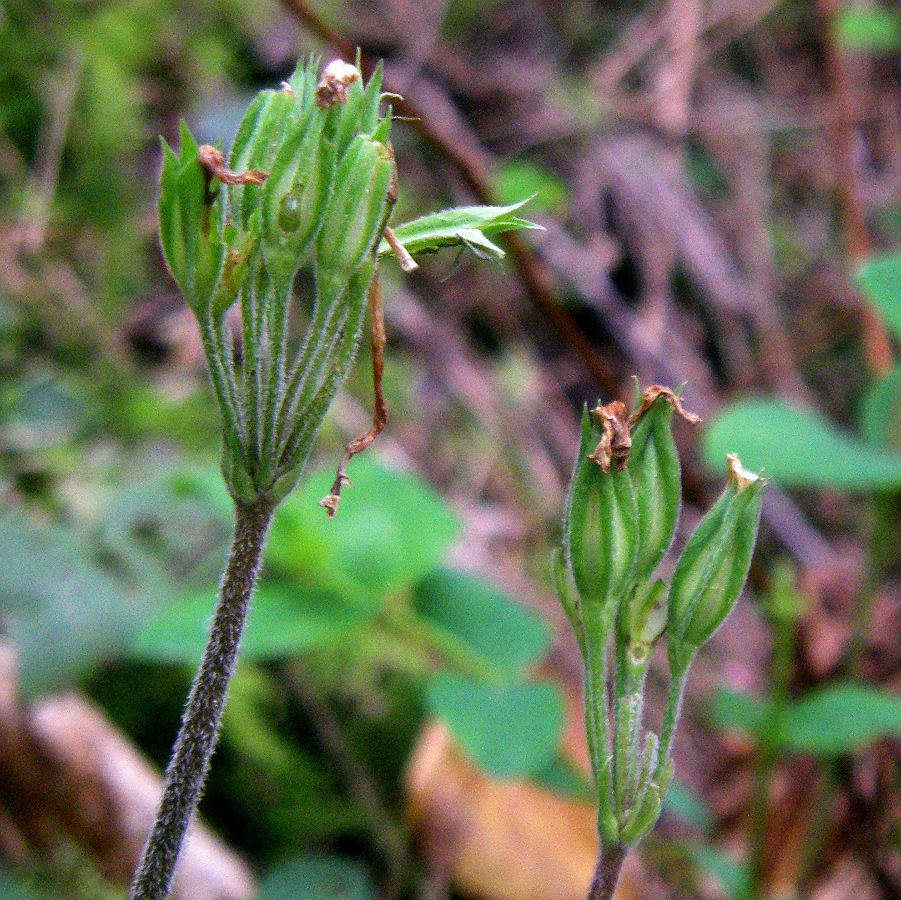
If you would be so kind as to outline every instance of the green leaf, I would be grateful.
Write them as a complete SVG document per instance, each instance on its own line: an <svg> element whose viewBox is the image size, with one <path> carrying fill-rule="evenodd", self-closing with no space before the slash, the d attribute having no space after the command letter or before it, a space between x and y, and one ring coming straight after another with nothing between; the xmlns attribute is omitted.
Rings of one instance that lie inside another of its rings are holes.
<svg viewBox="0 0 901 900"><path fill-rule="evenodd" d="M57 689L90 673L105 661L115 657L127 643L143 610L143 605L130 590L128 584L115 578L95 561L73 535L60 528L36 528L20 515L0 517L0 540L4 561L0 575L0 608L8 633L21 653L21 681L28 694Z"/></svg>
<svg viewBox="0 0 901 900"><path fill-rule="evenodd" d="M454 736L481 767L497 777L507 779L532 775L548 766L556 750L564 716L563 703L558 691L549 684L516 682L501 686L465 679L451 674L439 674L432 678L427 688L427 704L430 711L445 720Z"/></svg>
<svg viewBox="0 0 901 900"><path fill-rule="evenodd" d="M722 470L725 452L736 451L746 466L790 487L823 487L852 490L891 490L901 486L901 456L884 452L839 430L815 412L797 410L773 399L743 400L725 408L713 418L704 435L704 452L708 465Z"/></svg>
<svg viewBox="0 0 901 900"><path fill-rule="evenodd" d="M345 857L321 854L299 856L282 862L266 873L260 885L256 900L283 900L290 897L304 898L304 900L377 900L378 895L374 887L366 867L360 861Z"/></svg>
<svg viewBox="0 0 901 900"><path fill-rule="evenodd" d="M564 212L568 198L568 192L566 182L550 171L537 165L526 159L507 161L501 164L493 183L494 191L502 202L516 203L516 198L527 196L534 197L533 203L540 209L560 214Z"/></svg>
<svg viewBox="0 0 901 900"><path fill-rule="evenodd" d="M901 48L901 16L897 11L878 5L844 5L836 17L833 29L839 41L845 46L851 49L869 50L875 53L890 53Z"/></svg>
<svg viewBox="0 0 901 900"><path fill-rule="evenodd" d="M851 751L865 744L883 737L901 737L901 699L875 687L848 682L832 685L812 693L790 704L786 712L782 734L782 743L787 749L812 752L822 755L833 755Z"/></svg>
<svg viewBox="0 0 901 900"><path fill-rule="evenodd" d="M727 688L719 688L714 696L711 708L711 719L720 727L737 729L753 737L761 734L770 716L769 704L750 695Z"/></svg>
<svg viewBox="0 0 901 900"><path fill-rule="evenodd" d="M348 469L354 486L343 491L339 513L329 520L317 502L330 491L335 472L332 468L314 474L280 505L275 515L267 551L267 561L285 574L332 587L346 595L356 592L381 597L392 590L418 582L437 565L459 532L458 520L440 498L425 483L410 475L382 467L371 455L355 458Z"/></svg>
<svg viewBox="0 0 901 900"><path fill-rule="evenodd" d="M368 612L365 608L353 606L334 593L291 585L274 584L262 586L253 598L241 649L242 659L249 661L266 661L283 659L338 640L352 628L360 624ZM131 656L158 663L194 665L199 660L206 642L216 598L204 592L181 600L144 625L131 647Z"/></svg>
<svg viewBox="0 0 901 900"><path fill-rule="evenodd" d="M878 306L888 325L897 337L901 338L901 253L887 256L873 257L862 265L856 274L858 283L871 302Z"/></svg>
<svg viewBox="0 0 901 900"><path fill-rule="evenodd" d="M485 257L500 260L506 255L502 249L487 239L488 235L519 229L532 229L545 230L540 226L513 214L527 203L529 199L507 206L480 206L456 208L424 216L393 228L396 237L410 254L434 252L443 247L467 246ZM379 255L388 255L393 251L384 239L379 246Z"/></svg>
<svg viewBox="0 0 901 900"><path fill-rule="evenodd" d="M713 876L727 897L731 900L739 900L748 896L748 892L750 885L750 872L746 864L730 857L724 852L705 844L692 843L687 846L689 855L698 867L703 869Z"/></svg>
<svg viewBox="0 0 901 900"><path fill-rule="evenodd" d="M861 411L861 430L867 441L893 453L901 455L901 366L897 365L872 384L865 396Z"/></svg>
<svg viewBox="0 0 901 900"><path fill-rule="evenodd" d="M715 818L713 813L701 797L679 781L674 780L670 785L664 799L664 810L679 817L688 824L703 831L709 831L715 823Z"/></svg>
<svg viewBox="0 0 901 900"><path fill-rule="evenodd" d="M597 802L597 797L594 786L588 777L566 757L559 752L555 752L546 764L532 773L530 779L533 783L550 790L561 796L584 802L593 804Z"/></svg>
<svg viewBox="0 0 901 900"><path fill-rule="evenodd" d="M511 598L476 578L458 571L442 568L430 574L417 587L414 598L414 608L418 614L462 643L468 650L479 655L491 665L506 673L514 674L527 664L541 657L549 647L550 636L546 627L540 619Z"/></svg>

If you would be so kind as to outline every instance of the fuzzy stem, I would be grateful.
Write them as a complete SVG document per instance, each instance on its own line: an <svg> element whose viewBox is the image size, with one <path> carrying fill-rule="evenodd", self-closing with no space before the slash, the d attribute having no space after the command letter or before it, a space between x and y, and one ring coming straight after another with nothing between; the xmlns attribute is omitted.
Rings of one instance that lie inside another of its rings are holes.
<svg viewBox="0 0 901 900"><path fill-rule="evenodd" d="M603 844L599 849L595 871L589 889L588 900L611 900L614 896L628 849L624 844L614 844L604 848Z"/></svg>
<svg viewBox="0 0 901 900"><path fill-rule="evenodd" d="M233 673L251 594L259 569L266 535L274 508L270 501L259 500L249 505L236 503L234 535L207 644L192 685L182 723L165 776L161 803L129 895L130 900L164 900L167 896L180 849L197 806L215 745L229 681Z"/></svg>

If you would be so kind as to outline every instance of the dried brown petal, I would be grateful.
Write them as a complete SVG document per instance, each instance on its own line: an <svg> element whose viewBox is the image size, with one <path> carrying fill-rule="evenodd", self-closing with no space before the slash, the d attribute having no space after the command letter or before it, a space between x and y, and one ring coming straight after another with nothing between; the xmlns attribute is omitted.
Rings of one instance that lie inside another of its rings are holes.
<svg viewBox="0 0 901 900"><path fill-rule="evenodd" d="M681 398L670 388L660 385L651 385L643 391L640 406L629 416L629 425L633 426L661 395L681 417L690 424L697 424L701 422L700 416L686 411L682 405Z"/></svg>
<svg viewBox="0 0 901 900"><path fill-rule="evenodd" d="M244 172L233 172L224 166L224 156L220 150L210 145L201 145L198 149L198 159L202 168L209 176L214 177L222 183L234 185L249 184L262 185L268 176L268 173L258 170L248 170Z"/></svg>
<svg viewBox="0 0 901 900"><path fill-rule="evenodd" d="M341 60L334 60L324 69L316 91L316 105L321 108L329 107L346 101L348 86L361 77L359 70L354 66Z"/></svg>
<svg viewBox="0 0 901 900"><path fill-rule="evenodd" d="M625 405L619 401L613 401L605 406L599 405L591 411L602 427L601 440L588 458L598 463L604 472L609 472L612 461L616 461L615 471L622 471L626 464L632 443L629 428L629 419Z"/></svg>

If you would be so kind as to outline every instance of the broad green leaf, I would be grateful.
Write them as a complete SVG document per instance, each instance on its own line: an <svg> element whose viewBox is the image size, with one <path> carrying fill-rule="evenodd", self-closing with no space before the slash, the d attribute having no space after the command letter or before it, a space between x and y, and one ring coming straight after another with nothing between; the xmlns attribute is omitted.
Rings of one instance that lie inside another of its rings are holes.
<svg viewBox="0 0 901 900"><path fill-rule="evenodd" d="M414 599L414 608L419 615L457 640L468 650L479 655L491 665L513 675L527 664L541 657L546 651L550 642L548 630L541 620L514 600L479 579L458 571L440 568L427 576L417 587Z"/></svg>
<svg viewBox="0 0 901 900"><path fill-rule="evenodd" d="M737 452L745 466L789 487L822 487L862 491L894 489L901 486L901 456L884 452L838 429L815 412L798 410L773 399L743 400L726 408L713 417L704 435L704 454L709 465L723 470L726 452Z"/></svg>
<svg viewBox="0 0 901 900"><path fill-rule="evenodd" d="M864 5L843 5L835 19L834 30L837 37L842 44L851 49L867 50L877 53L890 53L901 48L901 15L898 11L877 3Z"/></svg>
<svg viewBox="0 0 901 900"><path fill-rule="evenodd" d="M262 585L253 598L241 649L242 659L260 661L283 659L335 641L364 619L367 610L349 604L335 593L282 584ZM130 650L135 658L164 663L193 665L199 660L206 642L216 599L210 594L204 593L188 597L176 603L144 625Z"/></svg>
<svg viewBox="0 0 901 900"><path fill-rule="evenodd" d="M440 673L430 680L427 691L427 704L430 711L446 722L454 736L480 766L495 776L506 779L533 775L548 766L556 751L564 714L563 703L558 691L550 684L517 682L504 685L494 685Z"/></svg>
<svg viewBox="0 0 901 900"><path fill-rule="evenodd" d="M896 365L872 385L865 396L861 412L861 431L869 442L893 453L901 454L901 366Z"/></svg>
<svg viewBox="0 0 901 900"><path fill-rule="evenodd" d="M533 783L550 790L562 796L583 802L595 804L598 800L592 781L567 758L557 751L546 764L531 774L530 779Z"/></svg>
<svg viewBox="0 0 901 900"><path fill-rule="evenodd" d="M307 900L377 900L378 896L367 869L363 863L352 858L323 854L298 856L279 863L263 877L256 900L285 900L289 898L303 898Z"/></svg>
<svg viewBox="0 0 901 900"><path fill-rule="evenodd" d="M330 520L317 502L330 492L334 469L316 472L278 507L270 534L266 561L288 575L301 577L312 583L325 584L347 594L362 591L380 596L401 586L414 584L436 567L460 530L456 517L430 488L414 476L384 468L370 456L355 457L348 469L354 486L343 490L339 512Z"/></svg>
<svg viewBox="0 0 901 900"><path fill-rule="evenodd" d="M515 203L517 198L525 196L533 197L533 202L538 208L559 213L564 212L568 198L568 190L565 181L550 171L534 164L526 159L507 161L501 165L495 177L493 186L497 196L503 203Z"/></svg>
<svg viewBox="0 0 901 900"><path fill-rule="evenodd" d="M765 726L769 713L768 704L749 695L726 688L720 688L714 696L711 711L711 716L714 722L721 727L734 728L753 736L759 735Z"/></svg>
<svg viewBox="0 0 901 900"><path fill-rule="evenodd" d="M698 867L706 871L716 880L726 896L732 900L740 900L747 897L750 883L750 872L745 864L729 856L725 852L705 844L691 843L687 848L690 855Z"/></svg>
<svg viewBox="0 0 901 900"><path fill-rule="evenodd" d="M393 228L394 234L410 254L434 252L443 247L466 245L483 252L494 259L501 259L506 254L486 237L490 235L517 229L544 229L540 226L513 214L529 201L525 201L507 206L480 206L456 208L425 216ZM379 255L388 255L393 251L384 239L379 246ZM473 231L479 235L478 239L474 238Z"/></svg>
<svg viewBox="0 0 901 900"><path fill-rule="evenodd" d="M35 528L22 515L0 517L0 545L3 549L3 565L0 571L0 609L8 633L20 651L22 684L28 693L35 693L58 688L87 675L104 662L116 656L127 643L145 608L126 582L120 581L98 563L70 532L59 528Z"/></svg>
<svg viewBox="0 0 901 900"><path fill-rule="evenodd" d="M901 254L873 257L862 265L856 275L857 281L871 302L878 306L888 325L894 332L896 336L901 337Z"/></svg>
<svg viewBox="0 0 901 900"><path fill-rule="evenodd" d="M812 693L790 704L786 712L782 734L782 742L787 749L812 752L822 755L832 755L851 751L860 746L883 737L901 737L901 698L870 686L853 683L843 683L830 686Z"/></svg>
<svg viewBox="0 0 901 900"><path fill-rule="evenodd" d="M668 788L664 801L664 810L679 817L688 824L700 830L707 831L711 829L715 823L715 818L713 813L701 797L679 781L673 781Z"/></svg>

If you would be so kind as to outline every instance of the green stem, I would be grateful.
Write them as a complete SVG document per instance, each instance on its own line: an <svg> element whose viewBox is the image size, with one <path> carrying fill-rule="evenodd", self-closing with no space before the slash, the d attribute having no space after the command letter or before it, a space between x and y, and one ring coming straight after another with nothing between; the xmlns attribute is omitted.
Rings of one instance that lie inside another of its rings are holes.
<svg viewBox="0 0 901 900"><path fill-rule="evenodd" d="M780 756L780 735L788 704L794 646L794 621L790 619L775 619L774 624L774 636L773 659L770 671L772 687L767 716L759 735L760 751L754 777L751 817L749 829L749 876L745 895L748 900L753 900L762 896L766 828L769 812L769 798L772 779Z"/></svg>
<svg viewBox="0 0 901 900"><path fill-rule="evenodd" d="M653 780L659 784L670 753L677 723L680 714L690 661L675 665L670 661L670 678L664 712L661 724L657 767Z"/></svg>
<svg viewBox="0 0 901 900"><path fill-rule="evenodd" d="M235 386L226 367L223 357L223 347L220 336L210 316L200 320L200 334L208 364L212 384L223 416L225 428L229 442L236 440L241 441L243 433L239 420L239 411Z"/></svg>
<svg viewBox="0 0 901 900"><path fill-rule="evenodd" d="M198 804L216 741L229 682L234 670L250 598L260 566L265 539L274 509L270 502L261 500L251 505L236 503L233 542L223 576L209 638L192 685L182 723L165 776L161 803L129 895L130 900L164 900L168 895L174 870L185 836Z"/></svg>

